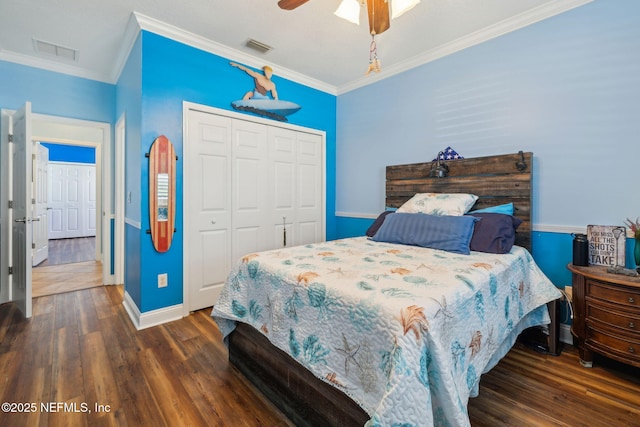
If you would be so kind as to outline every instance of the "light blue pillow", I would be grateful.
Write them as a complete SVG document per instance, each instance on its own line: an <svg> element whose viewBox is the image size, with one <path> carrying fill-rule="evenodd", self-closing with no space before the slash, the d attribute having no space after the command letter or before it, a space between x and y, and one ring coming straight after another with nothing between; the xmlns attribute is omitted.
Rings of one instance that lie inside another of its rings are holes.
<svg viewBox="0 0 640 427"><path fill-rule="evenodd" d="M514 209L513 203L506 203L508 204L497 205L482 209L475 210L467 213L496 213L509 215L513 215Z"/></svg>
<svg viewBox="0 0 640 427"><path fill-rule="evenodd" d="M437 249L466 255L470 253L469 245L474 229L474 225L478 218L471 216L432 215L419 213L401 213L397 212L392 215L388 215L380 228L372 238L374 241L403 244Z"/></svg>

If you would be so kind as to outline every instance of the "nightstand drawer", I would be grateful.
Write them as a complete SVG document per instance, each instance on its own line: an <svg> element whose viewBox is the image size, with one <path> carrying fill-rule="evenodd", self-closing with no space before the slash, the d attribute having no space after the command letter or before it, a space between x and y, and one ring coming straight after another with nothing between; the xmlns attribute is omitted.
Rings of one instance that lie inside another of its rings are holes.
<svg viewBox="0 0 640 427"><path fill-rule="evenodd" d="M600 306L596 304L587 303L587 314L589 321L595 321L619 328L627 332L638 335L638 339L640 339L640 313L636 316L629 314L617 312L605 307Z"/></svg>
<svg viewBox="0 0 640 427"><path fill-rule="evenodd" d="M592 298L596 298L616 304L621 304L630 307L634 307L640 309L640 291L634 289L626 288L619 286L613 286L591 279L587 279L587 295Z"/></svg>
<svg viewBox="0 0 640 427"><path fill-rule="evenodd" d="M611 353L615 354L619 357L635 362L640 362L640 340L627 339L606 333L601 332L597 329L591 327L587 327L586 343L596 348L602 348Z"/></svg>

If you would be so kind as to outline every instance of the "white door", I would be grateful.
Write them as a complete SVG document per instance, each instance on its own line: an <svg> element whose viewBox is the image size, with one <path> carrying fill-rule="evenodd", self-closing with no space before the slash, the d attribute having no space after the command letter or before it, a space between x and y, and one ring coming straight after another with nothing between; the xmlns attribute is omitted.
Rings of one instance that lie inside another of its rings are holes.
<svg viewBox="0 0 640 427"><path fill-rule="evenodd" d="M231 214L232 210L231 185L231 119L190 110L184 151L185 160L184 169L184 204L187 209L184 221L188 244L185 244L185 282L189 288L189 299L187 303L190 311L213 306L218 298L231 267L230 254L232 249Z"/></svg>
<svg viewBox="0 0 640 427"><path fill-rule="evenodd" d="M278 127L269 127L268 134L270 156L269 185L269 196L272 212L271 217L272 235L271 240L272 248L280 248L297 244L297 230L293 225L297 222L295 202L296 198L296 178L297 174L296 155L296 132L292 130Z"/></svg>
<svg viewBox="0 0 640 427"><path fill-rule="evenodd" d="M323 148L322 137L316 134L297 132L297 193L296 202L297 224L297 244L301 245L318 242L323 239L323 208L322 204L323 196Z"/></svg>
<svg viewBox="0 0 640 427"><path fill-rule="evenodd" d="M267 199L268 195L267 142L267 126L243 120L233 120L232 125L232 161L231 165L232 211L232 247L231 258L232 264L244 255L272 248L269 228L265 220L268 216Z"/></svg>
<svg viewBox="0 0 640 427"><path fill-rule="evenodd" d="M33 191L33 195L35 200L33 217L38 219L33 226L33 242L32 246L33 252L32 265L36 266L48 258L48 178L48 166L49 150L40 143L34 143L34 148L33 172L34 176Z"/></svg>
<svg viewBox="0 0 640 427"><path fill-rule="evenodd" d="M13 202L12 245L12 267L13 271L11 289L11 299L28 319L32 316L31 261L32 222L32 208L31 204L32 194L31 188L32 182L32 158L31 153L32 149L31 134L31 105L28 101L22 108L15 112L12 122L13 144L12 168L13 190L12 198Z"/></svg>
<svg viewBox="0 0 640 427"><path fill-rule="evenodd" d="M245 254L283 247L286 233L286 246L322 241L324 237L323 218L323 136L226 116L189 109L185 114L186 128L184 140L184 216L185 232L184 259L185 307L190 311L212 306L217 300L232 266Z"/></svg>
<svg viewBox="0 0 640 427"><path fill-rule="evenodd" d="M96 167L92 164L80 164L64 162L50 162L49 172L50 177L49 196L50 218L49 225L49 239L55 239L96 236Z"/></svg>

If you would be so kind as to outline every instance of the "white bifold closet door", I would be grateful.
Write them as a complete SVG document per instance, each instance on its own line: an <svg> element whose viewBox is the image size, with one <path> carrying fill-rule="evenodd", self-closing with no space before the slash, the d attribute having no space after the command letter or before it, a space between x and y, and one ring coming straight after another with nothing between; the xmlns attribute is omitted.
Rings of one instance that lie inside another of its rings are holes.
<svg viewBox="0 0 640 427"><path fill-rule="evenodd" d="M54 239L96 236L96 164L83 164L51 161L49 165L48 197L49 203L49 226L48 239Z"/></svg>
<svg viewBox="0 0 640 427"><path fill-rule="evenodd" d="M243 256L250 253L300 244L322 241L324 229L323 194L324 138L322 133L295 129L192 110L188 115L187 133L185 137L185 170L184 174L185 218L185 285L188 289L188 310L192 311L213 305L218 297L232 265Z"/></svg>

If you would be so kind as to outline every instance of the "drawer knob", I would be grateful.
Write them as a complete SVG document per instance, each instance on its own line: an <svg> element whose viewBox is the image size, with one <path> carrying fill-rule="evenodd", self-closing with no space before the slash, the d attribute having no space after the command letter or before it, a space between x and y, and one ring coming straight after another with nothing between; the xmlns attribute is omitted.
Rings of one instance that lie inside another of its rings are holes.
<svg viewBox="0 0 640 427"><path fill-rule="evenodd" d="M634 302L635 304L635 299L633 297L629 297L628 302L633 304Z"/></svg>
<svg viewBox="0 0 640 427"><path fill-rule="evenodd" d="M635 351L634 347L632 347L630 346L628 350L630 353L635 353Z"/></svg>
<svg viewBox="0 0 640 427"><path fill-rule="evenodd" d="M635 323L633 322L629 322L629 328L634 329L635 327Z"/></svg>

